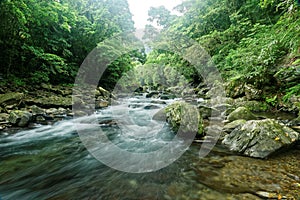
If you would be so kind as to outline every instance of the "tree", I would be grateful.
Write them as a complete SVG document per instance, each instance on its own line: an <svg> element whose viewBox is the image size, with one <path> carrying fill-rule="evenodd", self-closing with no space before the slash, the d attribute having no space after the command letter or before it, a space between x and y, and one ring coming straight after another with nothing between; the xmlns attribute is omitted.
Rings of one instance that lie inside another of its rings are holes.
<svg viewBox="0 0 300 200"><path fill-rule="evenodd" d="M127 1L123 0L118 1L114 0L59 0L40 1L36 0L22 0L18 1L4 0L0 2L1 8L0 15L2 19L0 26L0 43L2 51L0 57L1 61L0 68L0 72L8 76L15 76L30 81L36 82L65 83L63 82L72 83L80 65L89 52L96 47L98 43L107 39L120 32L132 31L134 28ZM115 66L116 70L124 71L122 66Z"/></svg>

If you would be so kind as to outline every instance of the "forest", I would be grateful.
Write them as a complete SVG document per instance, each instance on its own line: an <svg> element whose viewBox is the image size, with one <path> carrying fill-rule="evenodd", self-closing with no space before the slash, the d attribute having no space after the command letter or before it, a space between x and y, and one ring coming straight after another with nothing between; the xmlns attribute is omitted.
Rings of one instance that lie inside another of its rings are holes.
<svg viewBox="0 0 300 200"><path fill-rule="evenodd" d="M0 199L168 199L231 199L235 200L250 199L300 199L299 161L300 157L300 0L184 0L171 10L165 6L151 7L148 11L148 22L142 31L136 28L128 0L0 0L0 7L0 161Z"/></svg>
<svg viewBox="0 0 300 200"><path fill-rule="evenodd" d="M183 15L179 16L173 15L163 6L149 10L149 20L158 24L161 30L151 25L146 25L144 39L149 40L148 44L153 50L146 56L144 49L127 55L121 55L117 62L112 63L105 73L106 80L99 84L106 88L111 89L124 73L143 64L163 64L166 71L178 71L190 82L195 85L201 83L201 78L197 76L192 67L177 55L157 49L166 35L173 35L174 39L180 35L190 38L198 42L208 52L221 74L224 81L229 82L232 88L242 84L250 84L254 89L262 90L261 100L277 105L282 101L287 101L292 95L298 95L300 90L298 80L300 51L299 46L299 4L293 0L279 1L268 0L254 1L239 1L229 0L217 1L211 0L203 1L194 1L190 0L178 5L175 9ZM126 0L92 1L85 0L67 1L44 1L22 0L18 1L4 0L1 4L1 22L0 43L2 48L0 69L3 85L7 82L19 85L48 83L53 84L72 84L79 68L85 58L99 43L119 33L134 31L134 23ZM155 85L155 74L149 74L146 79Z"/></svg>

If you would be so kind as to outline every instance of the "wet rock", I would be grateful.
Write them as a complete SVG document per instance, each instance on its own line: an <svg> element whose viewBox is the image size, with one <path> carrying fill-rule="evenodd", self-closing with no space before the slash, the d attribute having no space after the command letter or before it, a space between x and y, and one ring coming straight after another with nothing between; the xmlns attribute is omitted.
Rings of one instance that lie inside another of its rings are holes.
<svg viewBox="0 0 300 200"><path fill-rule="evenodd" d="M196 90L197 94L198 97L202 98L206 98L207 96L206 97L207 92L211 89L209 87L201 85L202 86L198 86L196 89L198 90Z"/></svg>
<svg viewBox="0 0 300 200"><path fill-rule="evenodd" d="M5 128L9 126L9 119L8 121L9 117L9 114L5 113L0 113L0 130L4 130Z"/></svg>
<svg viewBox="0 0 300 200"><path fill-rule="evenodd" d="M141 104L135 103L137 104L131 104L127 106L130 108L140 108L144 106Z"/></svg>
<svg viewBox="0 0 300 200"><path fill-rule="evenodd" d="M101 95L103 97L108 100L110 97L110 92L101 87L99 87L97 88Z"/></svg>
<svg viewBox="0 0 300 200"><path fill-rule="evenodd" d="M144 92L143 87L139 87L135 89L134 92L134 93L139 94L143 92L143 90Z"/></svg>
<svg viewBox="0 0 300 200"><path fill-rule="evenodd" d="M24 127L28 125L32 118L32 114L30 112L26 111L16 110L17 111L12 111L9 116L9 119L8 119L11 124L21 127Z"/></svg>
<svg viewBox="0 0 300 200"><path fill-rule="evenodd" d="M162 109L160 110L153 115L152 120L161 121L166 121L166 113L165 109Z"/></svg>
<svg viewBox="0 0 300 200"><path fill-rule="evenodd" d="M149 110L155 109L159 109L160 107L156 105L148 105L144 107L144 109Z"/></svg>
<svg viewBox="0 0 300 200"><path fill-rule="evenodd" d="M175 102L165 108L166 117L168 122L171 126L174 131L177 132L179 131L183 133L190 133L197 132L199 135L203 133L203 120L201 115L199 111L198 113L197 107L192 105L185 102Z"/></svg>
<svg viewBox="0 0 300 200"><path fill-rule="evenodd" d="M46 109L45 111L47 115L56 116L62 116L67 114L68 112L68 110L64 108L63 108L59 107L61 108L56 109L58 108L54 108Z"/></svg>
<svg viewBox="0 0 300 200"><path fill-rule="evenodd" d="M239 119L250 120L257 119L257 118L251 111L244 107L240 107L236 109L228 115L227 119L231 122Z"/></svg>
<svg viewBox="0 0 300 200"><path fill-rule="evenodd" d="M241 153L248 156L259 158L264 158L282 149L283 148L287 148L294 144L298 140L300 139L299 133L296 132L290 128L279 124L279 123L274 120L268 119L263 120L254 120L248 121L243 125L236 128L229 134L225 136L225 138L222 143L230 149L230 150Z"/></svg>
<svg viewBox="0 0 300 200"><path fill-rule="evenodd" d="M224 132L229 133L234 130L234 129L243 125L246 123L246 120L242 119L238 120L236 120L231 122L231 123L226 124L223 128Z"/></svg>
<svg viewBox="0 0 300 200"><path fill-rule="evenodd" d="M231 108L232 106L232 105L224 103L222 104L218 104L213 106L212 108L213 108L219 111L226 111L226 110Z"/></svg>
<svg viewBox="0 0 300 200"><path fill-rule="evenodd" d="M109 106L109 102L105 100L101 99L102 100L97 100L96 103L96 107L94 108L99 109L104 108Z"/></svg>
<svg viewBox="0 0 300 200"><path fill-rule="evenodd" d="M79 117L87 116L89 114L85 112L80 110L76 110L74 113L70 113L72 116Z"/></svg>
<svg viewBox="0 0 300 200"><path fill-rule="evenodd" d="M154 104L166 104L166 102L165 101L157 100L153 100L149 103Z"/></svg>
<svg viewBox="0 0 300 200"><path fill-rule="evenodd" d="M45 114L45 110L35 105L34 105L30 107L29 110L29 112L30 110L32 114L35 115L41 115Z"/></svg>
<svg viewBox="0 0 300 200"><path fill-rule="evenodd" d="M40 116L36 116L35 118L35 122L40 123L42 123L46 121L46 119L42 116L38 115Z"/></svg>
<svg viewBox="0 0 300 200"><path fill-rule="evenodd" d="M146 98L151 98L158 95L160 93L156 91L151 91L153 92L150 92L146 94Z"/></svg>
<svg viewBox="0 0 300 200"><path fill-rule="evenodd" d="M176 95L172 94L163 94L159 95L159 98L163 100L167 100L176 98Z"/></svg>
<svg viewBox="0 0 300 200"><path fill-rule="evenodd" d="M58 107L57 113L54 114L58 115L66 115L68 112L68 110L64 108L60 107L59 109Z"/></svg>
<svg viewBox="0 0 300 200"><path fill-rule="evenodd" d="M50 115L56 113L57 111L57 109L55 108L49 108L51 109L47 109L45 110L46 114Z"/></svg>

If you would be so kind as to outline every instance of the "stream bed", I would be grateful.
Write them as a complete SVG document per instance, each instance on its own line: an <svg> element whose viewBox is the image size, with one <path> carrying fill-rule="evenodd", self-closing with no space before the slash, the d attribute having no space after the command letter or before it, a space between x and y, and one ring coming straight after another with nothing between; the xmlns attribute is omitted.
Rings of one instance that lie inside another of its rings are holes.
<svg viewBox="0 0 300 200"><path fill-rule="evenodd" d="M113 143L115 145L129 152L142 153L152 152L160 149L171 142L181 148L181 140L174 137L174 133L165 122L152 120L153 115L172 101L158 101L141 97L124 99L121 103L99 111L95 114L95 118L85 117L57 122L53 125L46 125L38 128L26 130L19 130L13 134L0 134L0 198L4 200L33 199L98 199L147 200L164 199L168 200L181 199L210 200L221 199L263 199L267 197L275 199L300 199L300 149L296 148L265 160L256 159L235 155L229 152L221 146L216 145L207 157L199 159L199 152L201 144L193 144L176 160L169 165L156 171L145 173L128 173L111 168L105 165L92 156L81 141L76 128L76 123L90 123L97 118L96 123ZM122 163L126 164L126 159L122 159ZM157 156L165 156L163 152ZM87 130L86 134L94 129ZM123 123L120 127L120 119Z"/></svg>

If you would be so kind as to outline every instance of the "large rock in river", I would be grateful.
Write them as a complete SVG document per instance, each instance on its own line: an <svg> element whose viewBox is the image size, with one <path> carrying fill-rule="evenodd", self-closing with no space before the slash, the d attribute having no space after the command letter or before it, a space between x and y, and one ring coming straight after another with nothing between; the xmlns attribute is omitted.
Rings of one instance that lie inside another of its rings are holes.
<svg viewBox="0 0 300 200"><path fill-rule="evenodd" d="M175 132L179 131L183 133L191 133L195 132L198 134L202 134L203 132L203 120L201 116L201 115L197 109L197 107L185 102L174 102L174 103L166 107L164 112L166 113L166 118L170 125Z"/></svg>
<svg viewBox="0 0 300 200"><path fill-rule="evenodd" d="M241 153L248 156L259 158L264 158L284 148L290 147L292 145L298 140L300 139L299 133L287 127L280 124L274 120L270 119L263 120L254 120L248 121L241 126L239 126L233 130L230 134L226 135L222 143L233 151Z"/></svg>

